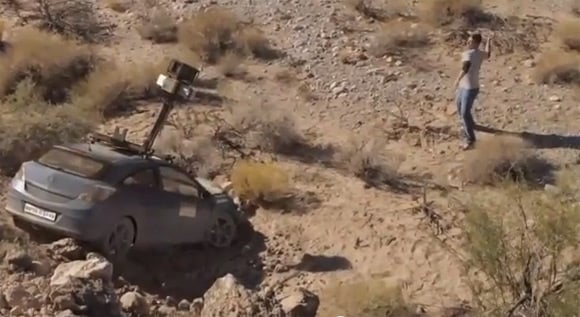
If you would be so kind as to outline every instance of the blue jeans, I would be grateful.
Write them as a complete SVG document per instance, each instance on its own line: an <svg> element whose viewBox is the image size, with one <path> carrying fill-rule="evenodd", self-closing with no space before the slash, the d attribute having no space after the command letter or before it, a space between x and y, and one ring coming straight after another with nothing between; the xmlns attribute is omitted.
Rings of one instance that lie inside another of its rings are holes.
<svg viewBox="0 0 580 317"><path fill-rule="evenodd" d="M475 127L475 123L473 119L472 112L473 104L479 93L479 88L475 88L471 89L460 88L457 95L457 110L462 120L464 129L465 136L469 144L473 143L476 141L474 129Z"/></svg>

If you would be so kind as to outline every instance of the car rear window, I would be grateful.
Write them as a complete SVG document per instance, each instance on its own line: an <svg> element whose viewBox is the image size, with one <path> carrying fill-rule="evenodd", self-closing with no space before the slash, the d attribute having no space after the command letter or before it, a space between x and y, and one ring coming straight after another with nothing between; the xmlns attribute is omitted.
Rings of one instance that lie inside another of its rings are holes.
<svg viewBox="0 0 580 317"><path fill-rule="evenodd" d="M94 178L98 176L105 167L105 163L99 161L92 158L69 151L57 148L53 148L43 155L38 161L39 163L58 170L69 173L88 178Z"/></svg>

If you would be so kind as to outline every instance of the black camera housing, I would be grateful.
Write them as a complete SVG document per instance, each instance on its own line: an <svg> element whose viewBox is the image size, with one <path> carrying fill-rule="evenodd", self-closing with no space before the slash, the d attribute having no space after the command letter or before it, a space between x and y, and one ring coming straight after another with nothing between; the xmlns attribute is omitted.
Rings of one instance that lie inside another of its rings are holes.
<svg viewBox="0 0 580 317"><path fill-rule="evenodd" d="M187 64L178 61L172 58L169 63L167 70L169 76L186 85L191 86L201 71Z"/></svg>

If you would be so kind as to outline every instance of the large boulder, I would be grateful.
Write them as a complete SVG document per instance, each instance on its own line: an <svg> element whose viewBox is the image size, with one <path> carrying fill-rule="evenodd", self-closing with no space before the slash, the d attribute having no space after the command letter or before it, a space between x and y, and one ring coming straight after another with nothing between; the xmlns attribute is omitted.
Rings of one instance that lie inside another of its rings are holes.
<svg viewBox="0 0 580 317"><path fill-rule="evenodd" d="M280 304L272 297L264 297L247 289L237 281L233 275L227 273L224 277L217 279L210 289L205 293L203 300L203 307L201 311L201 317L246 317L259 316L284 317L285 315L281 308Z"/></svg>
<svg viewBox="0 0 580 317"><path fill-rule="evenodd" d="M79 260L63 263L56 267L50 281L50 287L56 287L68 284L70 280L75 278L86 279L101 279L106 283L110 283L113 275L113 265L103 257L95 253L89 253L86 260Z"/></svg>

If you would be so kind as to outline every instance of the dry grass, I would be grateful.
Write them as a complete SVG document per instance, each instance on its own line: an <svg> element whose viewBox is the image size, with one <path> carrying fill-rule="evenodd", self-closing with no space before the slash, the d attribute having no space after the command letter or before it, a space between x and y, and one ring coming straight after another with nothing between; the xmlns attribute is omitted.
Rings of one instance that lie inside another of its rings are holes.
<svg viewBox="0 0 580 317"><path fill-rule="evenodd" d="M19 82L29 77L41 92L43 99L53 103L67 101L69 88L89 73L94 65L95 56L89 47L63 38L57 35L31 28L26 28L14 34L11 43L11 49L7 54L0 56L0 67L3 71L0 75L0 96L4 96L13 92Z"/></svg>
<svg viewBox="0 0 580 317"><path fill-rule="evenodd" d="M466 153L462 172L463 180L468 183L474 184L491 185L508 180L519 182L535 184L541 183L551 177L552 166L535 155L529 144L521 138L512 136L495 136L478 142L474 150Z"/></svg>
<svg viewBox="0 0 580 317"><path fill-rule="evenodd" d="M218 149L209 137L201 135L194 135L193 131L186 125L182 125L171 129L167 125L162 131L154 145L155 151L165 155L175 156L177 164L186 170L202 177L211 178L215 177L219 172L223 170L224 161ZM187 122L188 126L192 122Z"/></svg>
<svg viewBox="0 0 580 317"><path fill-rule="evenodd" d="M294 116L289 112L269 104L260 104L251 106L240 106L232 109L232 116L231 123L234 128L245 135L249 146L264 151L282 154L289 154L297 148L305 144L304 136L297 126L297 122Z"/></svg>
<svg viewBox="0 0 580 317"><path fill-rule="evenodd" d="M532 191L512 184L498 189L478 189L464 198L467 209L464 229L466 237L466 267L471 276L469 280L474 299L473 304L482 316L528 316L532 317L553 316L577 316L577 303L580 299L580 285L578 281L578 230L580 226L580 211L576 202L578 187L571 191L573 196L545 191Z"/></svg>
<svg viewBox="0 0 580 317"><path fill-rule="evenodd" d="M572 50L580 52L580 19L576 18L562 21L555 29L555 33L563 45L567 49Z"/></svg>
<svg viewBox="0 0 580 317"><path fill-rule="evenodd" d="M533 72L532 77L537 83L546 84L580 84L580 55L572 52L569 52L553 50L542 54Z"/></svg>
<svg viewBox="0 0 580 317"><path fill-rule="evenodd" d="M383 185L389 185L396 186L400 183L401 176L398 172L398 166L402 158L391 154L390 157L386 152L386 142L376 138L368 137L373 134L366 134L363 136L351 138L347 147L342 151L338 153L336 159L339 164L343 164L348 171L367 183L369 185L375 187L379 187Z"/></svg>
<svg viewBox="0 0 580 317"><path fill-rule="evenodd" d="M424 47L429 44L429 31L427 27L416 23L412 23L404 21L392 21L390 22L384 23L376 33L370 50L372 54L378 57L388 54L392 54L397 53L404 49Z"/></svg>
<svg viewBox="0 0 580 317"><path fill-rule="evenodd" d="M103 118L108 118L120 112L131 109L137 101L156 97L158 92L155 82L158 74L162 71L165 64L155 65L137 63L125 64L121 66L109 62L99 64L96 70L89 75L85 80L77 84L72 91L73 95L73 102L82 108L93 112Z"/></svg>
<svg viewBox="0 0 580 317"><path fill-rule="evenodd" d="M80 39L87 42L97 42L103 39L108 35L107 31L108 27L99 17L97 10L93 1L89 0L77 0L73 1L65 0L36 0L37 7L36 8L39 14L41 27L68 37Z"/></svg>
<svg viewBox="0 0 580 317"><path fill-rule="evenodd" d="M105 3L106 7L116 12L123 13L127 11L131 8L132 4L131 1L127 0L106 0Z"/></svg>
<svg viewBox="0 0 580 317"><path fill-rule="evenodd" d="M260 204L264 202L271 203L287 198L291 194L290 181L289 175L278 165L272 162L262 162L248 161L244 160L237 163L234 167L231 173L231 180L233 189L240 199L242 200Z"/></svg>
<svg viewBox="0 0 580 317"><path fill-rule="evenodd" d="M430 24L439 26L453 23L459 21L463 24L472 25L476 24L478 19L482 16L481 0L426 0L421 2L418 8L418 14L421 20Z"/></svg>
<svg viewBox="0 0 580 317"><path fill-rule="evenodd" d="M167 11L163 9L155 9L149 16L145 17L141 25L137 28L138 34L144 39L149 40L155 43L171 43L177 41L177 35L178 27L175 18Z"/></svg>
<svg viewBox="0 0 580 317"><path fill-rule="evenodd" d="M368 19L380 21L385 21L400 15L402 15L408 4L403 1L397 0L384 2L382 7L376 6L377 3L370 3L373 1L365 0L345 0L345 4L347 8L359 14Z"/></svg>
<svg viewBox="0 0 580 317"><path fill-rule="evenodd" d="M205 61L209 63L215 63L227 52L233 52L242 56L251 55L257 58L268 58L275 57L269 41L259 29L242 23L234 13L221 7L214 6L199 12L192 17L180 25L178 29L178 36L179 42L195 52Z"/></svg>
<svg viewBox="0 0 580 317"><path fill-rule="evenodd" d="M328 302L333 303L329 316L346 316L369 317L381 316L390 317L409 317L416 316L414 307L406 302L399 287L393 286L381 279L369 279L347 284L337 283L331 284L323 293L323 298Z"/></svg>
<svg viewBox="0 0 580 317"><path fill-rule="evenodd" d="M22 96L9 99L2 104L2 108L14 110L3 112L0 118L0 154L0 170L5 174L10 174L16 171L22 162L36 158L53 145L59 143L75 141L90 132L94 124L86 114L80 113L73 105L45 106L40 98L34 100L34 96L29 96L28 100L38 106L33 109L25 108L29 110L18 109L16 105L8 103L13 102L23 102ZM27 90L25 88L21 93Z"/></svg>

